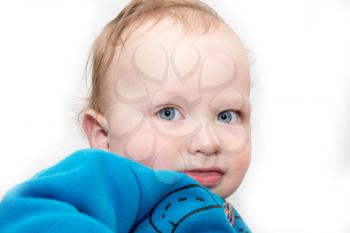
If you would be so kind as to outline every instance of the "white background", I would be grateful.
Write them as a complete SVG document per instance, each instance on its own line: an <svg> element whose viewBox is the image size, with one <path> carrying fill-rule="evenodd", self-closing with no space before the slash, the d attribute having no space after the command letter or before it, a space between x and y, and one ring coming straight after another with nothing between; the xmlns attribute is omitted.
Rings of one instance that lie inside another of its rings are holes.
<svg viewBox="0 0 350 233"><path fill-rule="evenodd" d="M253 145L251 165L242 186L229 198L255 233L350 233L350 0L248 0L226 1L208 0L209 4L226 20L239 35L250 53L252 63ZM0 161L0 197L12 186L29 178L40 170L57 162L73 151L88 146L73 119L83 102L78 98L85 97L87 87L82 76L90 45L106 23L116 16L126 1L108 0L50 0L18 0L6 1L0 0L0 104L1 108Z"/></svg>

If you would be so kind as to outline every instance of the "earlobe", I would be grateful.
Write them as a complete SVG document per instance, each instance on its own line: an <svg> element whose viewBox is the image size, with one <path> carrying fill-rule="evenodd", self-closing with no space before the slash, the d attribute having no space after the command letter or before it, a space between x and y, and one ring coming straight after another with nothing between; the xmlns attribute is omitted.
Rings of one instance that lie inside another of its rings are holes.
<svg viewBox="0 0 350 233"><path fill-rule="evenodd" d="M108 132L108 123L106 118L101 114L92 109L87 109L89 110L86 110L83 116L83 125L86 136L89 142L90 147L97 148L109 151Z"/></svg>

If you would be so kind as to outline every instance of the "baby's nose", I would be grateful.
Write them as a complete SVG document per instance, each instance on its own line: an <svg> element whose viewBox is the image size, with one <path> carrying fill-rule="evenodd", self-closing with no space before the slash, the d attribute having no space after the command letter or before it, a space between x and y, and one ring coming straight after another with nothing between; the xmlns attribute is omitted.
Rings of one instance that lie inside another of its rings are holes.
<svg viewBox="0 0 350 233"><path fill-rule="evenodd" d="M204 125L201 125L197 132L193 134L193 135L189 143L189 153L195 155L198 153L201 153L205 155L217 155L220 151L220 143L216 134L215 130L211 127L209 123L208 123Z"/></svg>

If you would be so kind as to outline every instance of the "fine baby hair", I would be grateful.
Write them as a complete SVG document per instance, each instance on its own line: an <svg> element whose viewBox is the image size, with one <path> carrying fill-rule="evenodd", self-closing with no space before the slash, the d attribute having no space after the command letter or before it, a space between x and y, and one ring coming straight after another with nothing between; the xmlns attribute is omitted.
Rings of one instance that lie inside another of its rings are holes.
<svg viewBox="0 0 350 233"><path fill-rule="evenodd" d="M94 109L98 112L103 112L101 92L102 84L105 75L115 55L121 55L115 53L116 47L121 46L122 48L127 41L130 34L137 29L140 25L146 21L152 20L153 27L162 19L166 17L171 17L175 23L179 23L183 26L184 34L197 32L202 33L206 33L211 30L215 29L219 21L223 23L222 19L214 10L204 3L200 1L190 0L132 0L114 19L107 23L100 34L95 40L91 48L86 67L86 78L91 77L89 94L85 105L79 113L77 118L80 126L84 112L88 109Z"/></svg>

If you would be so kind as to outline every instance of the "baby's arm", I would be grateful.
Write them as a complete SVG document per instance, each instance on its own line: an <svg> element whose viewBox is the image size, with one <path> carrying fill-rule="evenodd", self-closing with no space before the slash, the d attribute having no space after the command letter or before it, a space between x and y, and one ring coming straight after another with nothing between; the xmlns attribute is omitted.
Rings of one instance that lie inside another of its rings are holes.
<svg viewBox="0 0 350 233"><path fill-rule="evenodd" d="M8 192L0 203L0 233L29 233L33 232L50 233L88 232L92 233L131 232L166 232L170 229L180 232L233 232L227 221L222 208L223 199L210 192L195 181L181 173L169 171L155 171L136 162L99 149L84 149L75 152L54 166L41 172L29 180L17 186ZM168 212L164 212L164 205L168 207ZM204 229L203 222L208 222ZM173 208L169 207L169 203L173 204Z"/></svg>

